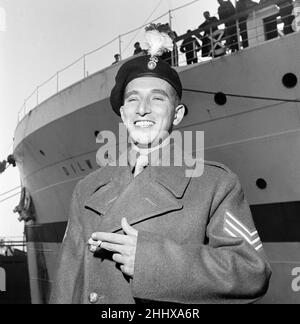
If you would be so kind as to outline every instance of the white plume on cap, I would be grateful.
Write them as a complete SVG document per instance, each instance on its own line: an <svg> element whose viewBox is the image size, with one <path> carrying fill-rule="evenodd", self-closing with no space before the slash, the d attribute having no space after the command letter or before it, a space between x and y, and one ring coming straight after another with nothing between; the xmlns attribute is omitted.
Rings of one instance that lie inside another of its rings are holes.
<svg viewBox="0 0 300 324"><path fill-rule="evenodd" d="M148 54L152 57L161 56L163 53L168 51L172 51L174 46L173 41L172 32L169 27L166 27L166 25L155 24L151 24L150 26L146 28L145 37L149 47L148 52Z"/></svg>

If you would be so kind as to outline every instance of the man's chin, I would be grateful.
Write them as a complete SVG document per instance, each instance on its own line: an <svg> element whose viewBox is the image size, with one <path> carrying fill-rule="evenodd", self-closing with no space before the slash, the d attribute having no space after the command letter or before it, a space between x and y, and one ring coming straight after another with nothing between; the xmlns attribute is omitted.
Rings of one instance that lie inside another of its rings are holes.
<svg viewBox="0 0 300 324"><path fill-rule="evenodd" d="M133 142L133 143L139 146L149 147L155 139L155 137L150 135L142 134L133 134L132 133L131 138Z"/></svg>
<svg viewBox="0 0 300 324"><path fill-rule="evenodd" d="M137 146L143 148L148 148L152 146L152 142L147 140L133 139L133 143Z"/></svg>

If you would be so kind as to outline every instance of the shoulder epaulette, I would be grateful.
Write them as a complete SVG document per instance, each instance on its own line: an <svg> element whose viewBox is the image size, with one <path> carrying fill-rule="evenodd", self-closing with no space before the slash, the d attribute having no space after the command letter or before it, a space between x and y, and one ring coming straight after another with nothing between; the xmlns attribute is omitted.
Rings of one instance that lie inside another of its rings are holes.
<svg viewBox="0 0 300 324"><path fill-rule="evenodd" d="M206 161L205 159L204 163L205 165L214 167L221 169L227 173L230 174L234 173L228 168L228 167L218 162L212 161Z"/></svg>

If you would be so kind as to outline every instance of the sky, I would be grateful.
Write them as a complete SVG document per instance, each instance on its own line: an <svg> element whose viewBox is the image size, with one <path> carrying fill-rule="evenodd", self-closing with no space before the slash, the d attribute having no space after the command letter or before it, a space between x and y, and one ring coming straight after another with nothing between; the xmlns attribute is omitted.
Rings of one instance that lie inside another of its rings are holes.
<svg viewBox="0 0 300 324"><path fill-rule="evenodd" d="M54 74L83 55L105 44L116 37L140 26L173 9L191 2L190 0L45 0L0 0L0 162L13 152L13 137L17 123L18 113L27 97L42 83ZM18 216L12 212L19 201L19 188L6 195L2 194L19 186L20 182L18 169L10 167L0 176L0 236L22 236L24 224L17 221ZM172 27L179 35L185 33L187 29L196 29L203 21L202 13L208 9L212 14L216 14L218 5L216 0L201 0L181 10L173 12ZM112 63L114 54L119 52L117 40L98 55L90 56L87 61L87 70L92 73ZM133 53L133 42L138 41L143 42L143 33L133 33L122 38L122 51L125 58ZM68 76L67 71L62 78L60 86L65 86L73 80L81 77L82 68L79 64ZM46 98L54 88L54 84L50 84L49 88L40 93L40 99ZM37 99L33 98L28 105L34 105ZM16 193L16 197L1 201ZM164 23L168 21L167 17L160 21Z"/></svg>

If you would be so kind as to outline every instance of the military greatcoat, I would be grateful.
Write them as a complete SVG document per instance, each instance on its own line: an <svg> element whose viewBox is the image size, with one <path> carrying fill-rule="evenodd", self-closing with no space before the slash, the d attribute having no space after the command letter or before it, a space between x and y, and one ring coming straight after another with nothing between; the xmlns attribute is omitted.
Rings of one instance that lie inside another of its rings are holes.
<svg viewBox="0 0 300 324"><path fill-rule="evenodd" d="M53 286L51 303L95 303L99 304L122 303L128 304L146 301L182 303L250 303L265 295L271 271L265 256L262 245L254 225L249 207L237 176L226 167L214 162L205 162L203 175L199 177L186 177L185 167L175 167L149 166L141 174L134 178L130 167L121 167L107 166L99 169L78 183L73 195L69 221L58 264L56 281ZM133 279L126 277L114 261L110 253L102 249L95 255L90 252L87 243L93 232L111 232L123 234L121 224L121 217L126 217L128 221L138 232L137 246Z"/></svg>

